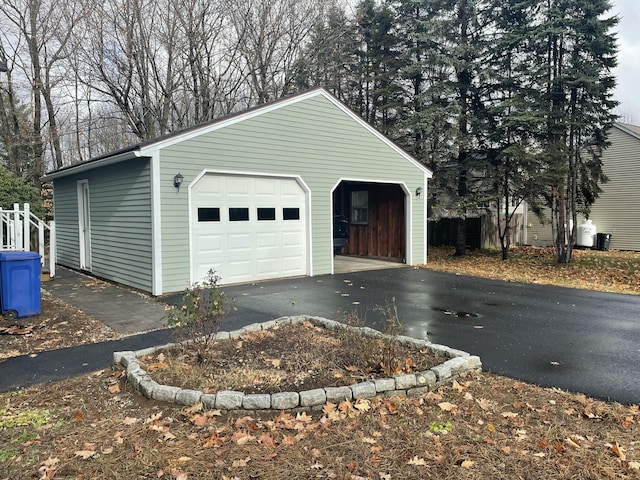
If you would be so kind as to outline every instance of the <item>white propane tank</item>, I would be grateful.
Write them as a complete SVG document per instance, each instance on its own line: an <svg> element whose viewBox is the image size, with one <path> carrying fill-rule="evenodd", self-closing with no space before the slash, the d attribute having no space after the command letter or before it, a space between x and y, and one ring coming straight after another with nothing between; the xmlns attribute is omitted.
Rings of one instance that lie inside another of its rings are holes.
<svg viewBox="0 0 640 480"><path fill-rule="evenodd" d="M583 224L578 225L577 238L577 246L582 247L590 248L594 247L597 229L595 224L593 224L591 220L586 220Z"/></svg>

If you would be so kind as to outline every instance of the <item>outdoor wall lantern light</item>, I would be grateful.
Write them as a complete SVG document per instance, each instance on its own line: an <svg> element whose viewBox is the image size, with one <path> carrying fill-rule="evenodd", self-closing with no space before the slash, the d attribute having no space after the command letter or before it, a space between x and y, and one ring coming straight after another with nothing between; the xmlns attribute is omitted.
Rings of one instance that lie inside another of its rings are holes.
<svg viewBox="0 0 640 480"><path fill-rule="evenodd" d="M178 191L180 187L183 182L184 177L183 176L181 173L178 173L178 174L174 176L173 183L174 181L174 187L178 189Z"/></svg>
<svg viewBox="0 0 640 480"><path fill-rule="evenodd" d="M419 197L422 195L423 190L422 187L417 187L416 192L415 191L416 197L420 198Z"/></svg>

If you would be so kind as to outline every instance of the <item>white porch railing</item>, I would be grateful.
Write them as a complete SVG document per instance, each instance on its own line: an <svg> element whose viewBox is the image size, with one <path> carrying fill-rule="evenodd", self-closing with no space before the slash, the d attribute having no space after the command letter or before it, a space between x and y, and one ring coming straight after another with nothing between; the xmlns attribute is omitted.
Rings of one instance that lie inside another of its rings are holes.
<svg viewBox="0 0 640 480"><path fill-rule="evenodd" d="M44 260L48 258L50 278L55 277L56 254L55 233L55 221L45 223L30 212L29 203L24 203L22 211L19 204L15 203L12 210L5 210L0 207L0 250L32 251L32 249L40 254L42 267L46 266Z"/></svg>

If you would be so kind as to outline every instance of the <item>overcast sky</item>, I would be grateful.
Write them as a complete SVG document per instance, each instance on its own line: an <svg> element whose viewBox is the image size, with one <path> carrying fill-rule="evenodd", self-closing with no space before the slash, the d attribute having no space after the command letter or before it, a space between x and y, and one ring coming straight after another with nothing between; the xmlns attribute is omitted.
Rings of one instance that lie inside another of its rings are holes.
<svg viewBox="0 0 640 480"><path fill-rule="evenodd" d="M615 94L616 99L621 102L617 111L622 117L619 121L640 125L640 0L614 0L612 12L620 16L620 22L617 27L619 48L618 57L618 66L615 71L618 82Z"/></svg>

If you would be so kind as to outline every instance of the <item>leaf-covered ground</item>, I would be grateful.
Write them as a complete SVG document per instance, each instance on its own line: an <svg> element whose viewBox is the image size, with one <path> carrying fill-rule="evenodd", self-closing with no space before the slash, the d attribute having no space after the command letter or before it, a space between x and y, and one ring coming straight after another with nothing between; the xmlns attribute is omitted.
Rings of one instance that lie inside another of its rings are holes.
<svg viewBox="0 0 640 480"><path fill-rule="evenodd" d="M281 413L268 416L223 415L218 410L205 411L200 404L184 409L142 398L126 384L119 371L101 371L93 375L0 396L0 478L13 479L100 479L104 478L207 479L403 479L640 479L639 407L605 403L554 389L545 389L490 374L474 374L420 398L408 399L395 397L327 404L318 413Z"/></svg>
<svg viewBox="0 0 640 480"><path fill-rule="evenodd" d="M0 395L0 480L136 478L159 479L335 479L358 480L421 479L640 479L640 414L637 407L599 401L554 389L547 389L486 373L475 374L416 399L385 398L326 405L320 412L249 417L243 414L223 415L217 411L205 411L199 405L183 409L143 398L127 384L121 370L105 370L70 380ZM472 252L465 258L451 257L452 249L430 249L429 268L516 281L535 282L639 294L640 253L578 251L571 266L556 266L550 249L516 248L509 262L501 262L499 252ZM73 318L72 327L61 342L47 343L53 336L44 335L44 329L24 335L22 348L35 351L90 340L101 327L94 320L62 302L42 310L56 314L42 320L52 329L61 332L67 318ZM0 345L6 353L7 343Z"/></svg>
<svg viewBox="0 0 640 480"><path fill-rule="evenodd" d="M494 250L469 250L465 256L455 257L453 247L430 247L426 268L441 271L502 280L555 285L576 288L639 295L640 291L640 252L605 251L589 250L574 250L572 261L568 264L559 264L555 261L554 248L530 247L518 247L511 249L508 261L501 260L501 252Z"/></svg>
<svg viewBox="0 0 640 480"><path fill-rule="evenodd" d="M120 338L119 334L107 326L89 316L82 311L69 305L47 292L43 292L41 300L41 315L9 321L0 316L0 360L16 356L83 344L100 342Z"/></svg>

